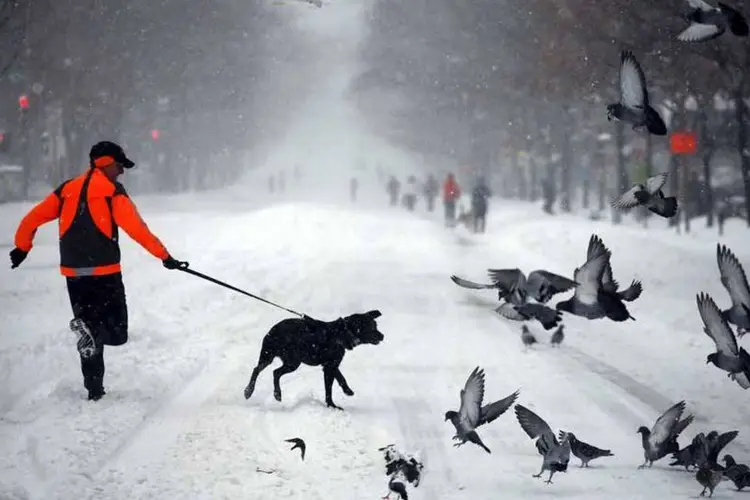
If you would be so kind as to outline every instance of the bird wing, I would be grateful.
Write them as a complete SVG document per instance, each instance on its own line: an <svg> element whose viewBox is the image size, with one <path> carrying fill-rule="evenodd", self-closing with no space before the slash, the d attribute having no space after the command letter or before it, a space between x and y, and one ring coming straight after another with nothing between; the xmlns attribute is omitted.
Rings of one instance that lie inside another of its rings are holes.
<svg viewBox="0 0 750 500"><path fill-rule="evenodd" d="M454 275L453 274L450 278L454 283L461 287L469 289L491 289L496 288L496 284L482 284L470 281L459 277Z"/></svg>
<svg viewBox="0 0 750 500"><path fill-rule="evenodd" d="M699 313L704 324L704 331L716 344L717 351L728 356L738 356L738 348L736 338L729 325L722 316L718 307L709 295L702 292L697 297L697 302Z"/></svg>
<svg viewBox="0 0 750 500"><path fill-rule="evenodd" d="M517 268L513 269L488 269L488 274L492 282L496 285L508 290L514 289L515 287L520 285L521 288L525 288L526 278L521 270Z"/></svg>
<svg viewBox="0 0 750 500"><path fill-rule="evenodd" d="M645 185L645 190L649 193L653 195L662 189L666 182L669 173L661 173L648 178Z"/></svg>
<svg viewBox="0 0 750 500"><path fill-rule="evenodd" d="M522 428L531 439L537 439L537 447L540 453L546 454L552 447L560 446L557 439L547 423L543 419L533 412L520 404L515 405L515 411L517 419Z"/></svg>
<svg viewBox="0 0 750 500"><path fill-rule="evenodd" d="M616 209L625 210L638 206L640 202L636 196L636 193L642 192L646 188L640 184L636 184L627 191L622 194L616 199L611 202L611 206Z"/></svg>
<svg viewBox="0 0 750 500"><path fill-rule="evenodd" d="M688 4L693 8L695 9L699 9L705 11L710 11L715 10L715 8L703 0L687 0Z"/></svg>
<svg viewBox="0 0 750 500"><path fill-rule="evenodd" d="M480 416L478 425L481 425L489 423L493 421L503 414L511 407L518 397L520 393L520 389L505 398L482 407L480 411Z"/></svg>
<svg viewBox="0 0 750 500"><path fill-rule="evenodd" d="M610 257L610 253L601 253L588 261L578 269L574 276L575 281L580 284L575 289L575 296L581 303L588 304L595 304L598 299L598 292L601 286L601 282L605 266L608 262Z"/></svg>
<svg viewBox="0 0 750 500"><path fill-rule="evenodd" d="M729 294L732 300L733 306L740 306L744 304L750 304L750 288L747 277L743 268L735 255L728 247L719 244L717 247L717 260L721 278L721 282Z"/></svg>
<svg viewBox="0 0 750 500"><path fill-rule="evenodd" d="M473 430L478 424L481 406L484 395L484 371L477 366L472 372L466 382L464 389L461 390L461 405L459 411L459 416L460 422L465 429L469 430Z"/></svg>
<svg viewBox="0 0 750 500"><path fill-rule="evenodd" d="M630 302L636 300L641 294L643 289L641 281L634 280L629 287L618 294L621 300Z"/></svg>
<svg viewBox="0 0 750 500"><path fill-rule="evenodd" d="M621 54L620 77L619 81L621 104L627 108L634 109L644 109L648 103L648 98L645 75L640 65L631 51L623 51Z"/></svg>
<svg viewBox="0 0 750 500"><path fill-rule="evenodd" d="M718 455L721 451L725 447L738 436L738 430L726 432L718 436L715 441L711 443L711 451L714 458L718 458Z"/></svg>
<svg viewBox="0 0 750 500"><path fill-rule="evenodd" d="M590 238L587 250L587 260L591 259L602 253L611 253L598 235L593 234ZM603 289L613 292L616 292L619 286L618 282L614 279L610 263L608 261L604 269L601 282Z"/></svg>
<svg viewBox="0 0 750 500"><path fill-rule="evenodd" d="M515 321L522 321L530 319L524 315L517 310L516 306L510 303L506 302L494 309L495 312L501 316L507 319Z"/></svg>
<svg viewBox="0 0 750 500"><path fill-rule="evenodd" d="M689 42L701 42L711 40L717 38L722 35L725 31L724 27L711 24L691 23L689 27L682 31L677 37L678 41Z"/></svg>
<svg viewBox="0 0 750 500"><path fill-rule="evenodd" d="M649 438L649 444L655 449L673 437L676 425L680 422L680 418L685 409L686 401L680 401L664 412L656 421L652 429Z"/></svg>
<svg viewBox="0 0 750 500"><path fill-rule="evenodd" d="M543 270L536 270L529 274L527 280L529 287L537 292L535 299L545 304L550 298L556 294L565 292L576 286L576 282L560 275ZM546 293L542 294L538 293L543 287Z"/></svg>

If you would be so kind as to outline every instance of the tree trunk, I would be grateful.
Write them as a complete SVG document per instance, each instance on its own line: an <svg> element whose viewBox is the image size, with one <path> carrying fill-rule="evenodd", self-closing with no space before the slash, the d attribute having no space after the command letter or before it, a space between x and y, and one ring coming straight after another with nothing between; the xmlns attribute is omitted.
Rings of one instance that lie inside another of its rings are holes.
<svg viewBox="0 0 750 500"><path fill-rule="evenodd" d="M561 125L561 143L560 176L560 188L561 194L560 203L560 207L562 211L567 213L571 212L571 167L572 159L571 136L571 129L570 125L572 118L569 107L564 107L562 116L563 122Z"/></svg>
<svg viewBox="0 0 750 500"><path fill-rule="evenodd" d="M702 209L706 214L706 227L713 227L715 215L715 205L713 189L711 184L712 176L711 160L714 153L714 146L710 131L708 129L708 110L709 102L700 102L698 111L699 129L699 149L701 153L702 167L702 175L703 179L701 193Z"/></svg>

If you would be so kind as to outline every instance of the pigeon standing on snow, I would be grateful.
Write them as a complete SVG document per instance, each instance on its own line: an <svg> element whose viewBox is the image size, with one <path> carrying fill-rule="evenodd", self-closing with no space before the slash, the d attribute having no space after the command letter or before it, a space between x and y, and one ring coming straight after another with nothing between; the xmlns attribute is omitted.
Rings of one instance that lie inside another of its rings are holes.
<svg viewBox="0 0 750 500"><path fill-rule="evenodd" d="M630 51L622 51L621 56L619 82L620 102L607 105L607 120L615 119L633 124L633 131L645 127L650 134L663 136L667 134L666 125L657 111L650 106L645 76L641 66Z"/></svg>
<svg viewBox="0 0 750 500"><path fill-rule="evenodd" d="M524 346L527 349L537 342L536 338L530 331L526 325L522 325L521 332L521 339Z"/></svg>
<svg viewBox="0 0 750 500"><path fill-rule="evenodd" d="M698 470L695 477L698 482L703 486L703 489L699 496L704 496L707 489L709 490L709 498L712 496L716 487L724 478L724 472L713 470L704 466Z"/></svg>
<svg viewBox="0 0 750 500"><path fill-rule="evenodd" d="M665 218L672 218L677 212L677 200L675 196L665 197L662 189L666 181L668 173L660 173L647 179L645 185L639 183L635 185L611 203L612 207L619 210L627 210L637 206L644 206L650 211Z"/></svg>
<svg viewBox="0 0 750 500"><path fill-rule="evenodd" d="M702 292L697 297L697 302L699 313L704 324L704 331L714 342L716 346L716 352L712 353L707 356L706 364L711 363L718 368L728 372L728 377L734 380L744 389L750 388L750 354L743 348L738 347L736 338L730 326L722 316L716 304L710 296Z"/></svg>
<svg viewBox="0 0 750 500"><path fill-rule="evenodd" d="M289 450L293 450L299 448L301 453L301 459L304 461L306 449L306 445L304 441L300 438L292 438L284 440L285 442L294 443L291 449Z"/></svg>
<svg viewBox="0 0 750 500"><path fill-rule="evenodd" d="M559 346L563 342L564 338L564 325L560 325L557 329L552 335L550 339L550 343L554 346Z"/></svg>
<svg viewBox="0 0 750 500"><path fill-rule="evenodd" d="M574 456L581 460L581 464L580 467L588 467L589 462L597 458L614 456L610 450L601 449L582 441L578 440L576 436L572 433L559 432L559 438L561 441L567 433L569 439L571 452Z"/></svg>
<svg viewBox="0 0 750 500"><path fill-rule="evenodd" d="M633 319L619 294L612 291L612 285L604 286L604 278L612 253L602 245L596 246L593 242L601 240L594 234L590 239L586 262L581 268L577 268L574 273L574 279L578 284L571 299L559 302L555 306L557 310L566 312L589 319L597 319L607 317L614 321L620 322ZM611 266L608 277L611 281ZM598 249L592 252L592 246Z"/></svg>
<svg viewBox="0 0 750 500"><path fill-rule="evenodd" d="M482 407L485 388L485 372L477 366L472 372L460 394L461 398L461 405L459 411L449 411L445 413L445 421L450 420L456 430L456 434L452 439L461 441L453 445L457 448L469 441L483 448L487 453L491 453L490 449L483 443L476 432L476 428L493 421L508 410L516 400L521 391L517 391L503 399Z"/></svg>
<svg viewBox="0 0 750 500"><path fill-rule="evenodd" d="M684 419L680 420L685 408L685 401L680 401L671 407L658 418L651 430L644 426L639 427L637 432L641 434L645 461L637 468L651 467L654 462L664 457L668 454L673 454L679 451L677 439L680 434L694 419L693 415L690 415Z"/></svg>
<svg viewBox="0 0 750 500"><path fill-rule="evenodd" d="M687 0L693 10L685 17L691 22L690 26L678 35L677 39L684 42L701 42L715 39L725 33L727 29L734 35L740 37L747 37L749 33L747 22L741 13L723 3L718 2L718 7L714 7L703 0Z"/></svg>
<svg viewBox="0 0 750 500"><path fill-rule="evenodd" d="M737 258L729 248L723 245L717 244L717 260L722 283L730 296L732 303L732 307L722 312L722 317L729 323L733 324L738 327L737 334L740 338L750 330L750 288L747 277L743 268Z"/></svg>
<svg viewBox="0 0 750 500"><path fill-rule="evenodd" d="M566 472L570 458L571 447L569 436L563 433L559 443L549 426L543 419L533 412L519 404L515 406L516 417L519 423L528 436L532 439L536 439L536 446L539 454L543 456L543 462L540 472L532 477L539 478L544 471L547 470L551 473L546 483L551 485L551 480L555 472Z"/></svg>

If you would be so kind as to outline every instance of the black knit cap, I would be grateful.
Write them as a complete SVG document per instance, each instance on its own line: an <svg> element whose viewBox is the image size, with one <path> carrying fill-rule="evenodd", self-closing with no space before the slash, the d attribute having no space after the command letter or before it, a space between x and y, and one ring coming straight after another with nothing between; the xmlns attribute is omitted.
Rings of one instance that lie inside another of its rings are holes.
<svg viewBox="0 0 750 500"><path fill-rule="evenodd" d="M127 169L134 167L135 163L127 158L121 146L113 142L107 141L101 141L92 146L89 155L91 162L99 158L106 156L112 157L115 161Z"/></svg>

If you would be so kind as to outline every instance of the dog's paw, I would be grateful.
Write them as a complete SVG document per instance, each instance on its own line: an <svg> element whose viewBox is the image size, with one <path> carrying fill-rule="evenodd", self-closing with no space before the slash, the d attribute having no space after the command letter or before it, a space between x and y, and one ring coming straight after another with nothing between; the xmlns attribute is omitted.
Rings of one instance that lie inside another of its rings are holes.
<svg viewBox="0 0 750 500"><path fill-rule="evenodd" d="M340 407L331 401L327 402L327 408L332 408L338 410L343 411L343 408Z"/></svg>
<svg viewBox="0 0 750 500"><path fill-rule="evenodd" d="M344 394L348 396L352 396L354 395L354 391L351 388L347 387L342 389Z"/></svg>
<svg viewBox="0 0 750 500"><path fill-rule="evenodd" d="M279 391L275 391L274 394L274 398L277 400L275 401L281 402L282 400L281 392Z"/></svg>
<svg viewBox="0 0 750 500"><path fill-rule="evenodd" d="M253 392L253 389L249 386L247 386L244 390L244 396L246 400L250 398Z"/></svg>

